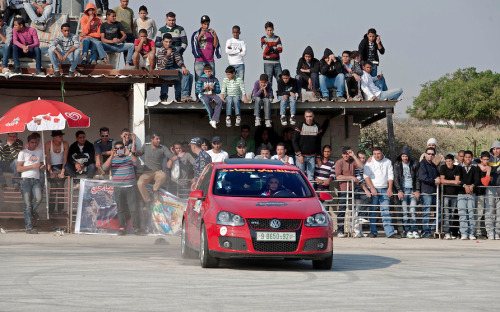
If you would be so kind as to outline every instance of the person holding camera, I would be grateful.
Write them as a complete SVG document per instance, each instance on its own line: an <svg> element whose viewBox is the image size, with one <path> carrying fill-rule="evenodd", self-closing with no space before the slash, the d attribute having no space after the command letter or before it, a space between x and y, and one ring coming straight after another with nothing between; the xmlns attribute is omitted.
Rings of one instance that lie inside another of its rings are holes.
<svg viewBox="0 0 500 312"><path fill-rule="evenodd" d="M385 49L381 41L381 39L374 28L370 28L367 33L361 41L358 48L361 58L361 62L363 65L365 61L370 61L373 65L371 72L371 77L377 77L377 70L379 63L379 57L378 53L383 54L385 53Z"/></svg>

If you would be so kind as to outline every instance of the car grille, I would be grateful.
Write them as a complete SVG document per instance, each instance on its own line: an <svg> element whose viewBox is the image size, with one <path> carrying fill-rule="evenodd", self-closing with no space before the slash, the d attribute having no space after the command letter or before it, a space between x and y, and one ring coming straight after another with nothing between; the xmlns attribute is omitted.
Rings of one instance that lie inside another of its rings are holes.
<svg viewBox="0 0 500 312"><path fill-rule="evenodd" d="M254 249L257 251L262 252L272 252L276 253L293 252L297 250L298 246L298 238L296 242L258 242L254 240L252 241Z"/></svg>
<svg viewBox="0 0 500 312"><path fill-rule="evenodd" d="M270 227L270 223L272 219L254 218L256 219L247 219L248 223L252 229L257 230L262 230L285 231L290 231L297 230L300 228L302 221L301 219L278 219L281 223L280 227L275 229Z"/></svg>
<svg viewBox="0 0 500 312"><path fill-rule="evenodd" d="M221 248L235 250L239 250L244 251L248 250L248 248L245 239L241 238L233 237L219 237L219 244ZM223 244L226 240L227 241L231 243L231 247L229 248L224 247Z"/></svg>
<svg viewBox="0 0 500 312"><path fill-rule="evenodd" d="M316 238L312 239L307 239L305 242L304 246L303 251L317 251L324 250L327 248L328 242L328 238ZM323 248L318 248L318 244L321 243L323 243Z"/></svg>

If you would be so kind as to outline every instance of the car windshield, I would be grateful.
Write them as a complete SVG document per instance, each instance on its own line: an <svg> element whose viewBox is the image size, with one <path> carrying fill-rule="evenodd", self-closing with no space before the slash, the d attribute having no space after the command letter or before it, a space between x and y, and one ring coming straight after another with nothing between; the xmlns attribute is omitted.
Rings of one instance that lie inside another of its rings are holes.
<svg viewBox="0 0 500 312"><path fill-rule="evenodd" d="M239 168L232 169L218 169L216 172L213 190L215 195L237 197L267 197L290 198L301 198L314 196L314 194L303 176L298 170L282 169Z"/></svg>

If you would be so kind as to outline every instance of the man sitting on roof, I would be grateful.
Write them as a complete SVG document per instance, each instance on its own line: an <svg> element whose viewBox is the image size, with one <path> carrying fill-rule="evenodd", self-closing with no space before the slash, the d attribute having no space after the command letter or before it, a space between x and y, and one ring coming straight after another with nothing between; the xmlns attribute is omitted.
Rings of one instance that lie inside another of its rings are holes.
<svg viewBox="0 0 500 312"><path fill-rule="evenodd" d="M19 58L22 57L34 58L36 61L36 75L43 75L41 67L41 51L39 47L39 41L37 33L35 29L24 25L27 23L21 18L17 18L14 20L13 41L13 56L15 69L14 69L13 73L20 74L20 63Z"/></svg>
<svg viewBox="0 0 500 312"><path fill-rule="evenodd" d="M81 39L80 37L82 48L81 55L83 64L91 63L90 64L109 64L108 60L101 41L101 37L100 28L102 24L102 20L97 17L96 7L93 3L89 2L86 7L84 14L80 19L81 31ZM88 54L89 48L91 51L90 57L88 60ZM98 60L99 55L99 62Z"/></svg>
<svg viewBox="0 0 500 312"><path fill-rule="evenodd" d="M49 19L52 12L52 0L33 0L29 1L26 1L22 4L25 10L31 20L34 24L36 28L42 31L45 31L46 27L47 20Z"/></svg>
<svg viewBox="0 0 500 312"><path fill-rule="evenodd" d="M127 52L125 63L125 68L132 68L132 59L134 51L134 43L125 43L127 36L121 23L116 22L116 13L112 10L108 10L106 13L106 22L102 24L100 28L102 44L106 52L115 52L119 53L123 52Z"/></svg>
<svg viewBox="0 0 500 312"><path fill-rule="evenodd" d="M370 61L366 61L363 65L363 74L361 78L361 88L364 94L364 98L371 101L378 100L397 100L403 92L402 88L393 89L386 91L382 91L375 85L375 81L382 79L381 75L374 77L370 75L373 65Z"/></svg>
<svg viewBox="0 0 500 312"><path fill-rule="evenodd" d="M29 17L25 9L24 8L24 3L28 3L31 1L27 0L9 0L8 2L9 6L5 9L4 14L4 18L6 23L9 24L9 21L11 17L15 17L17 15L21 15L22 19L25 21L29 21Z"/></svg>

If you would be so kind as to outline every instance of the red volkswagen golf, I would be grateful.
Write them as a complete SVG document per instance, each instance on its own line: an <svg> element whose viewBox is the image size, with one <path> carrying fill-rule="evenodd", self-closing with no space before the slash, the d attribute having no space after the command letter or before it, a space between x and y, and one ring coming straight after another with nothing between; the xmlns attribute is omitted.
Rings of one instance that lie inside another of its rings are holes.
<svg viewBox="0 0 500 312"><path fill-rule="evenodd" d="M286 165L279 161L243 159L229 159L222 163L213 163L206 167L189 199L187 208L183 216L181 252L184 259L199 256L202 267L217 267L220 259L234 258L271 257L306 259L311 260L315 269L331 269L333 254L333 226L331 218L319 200L332 200L328 193L320 193L319 198L302 172L295 167Z"/></svg>

